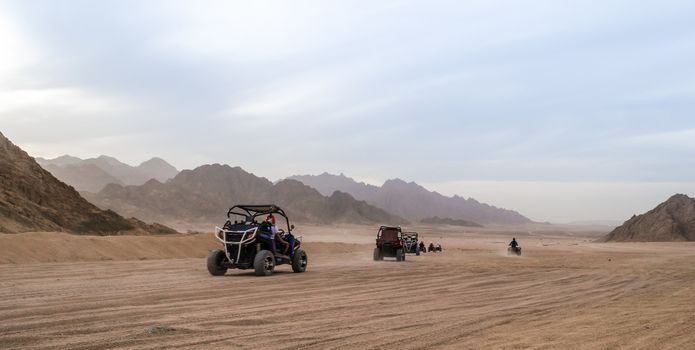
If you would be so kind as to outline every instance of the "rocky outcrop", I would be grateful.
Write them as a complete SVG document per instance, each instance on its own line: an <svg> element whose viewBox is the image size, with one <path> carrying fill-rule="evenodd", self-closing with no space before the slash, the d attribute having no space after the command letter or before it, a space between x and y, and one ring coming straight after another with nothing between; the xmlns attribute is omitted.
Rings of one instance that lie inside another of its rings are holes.
<svg viewBox="0 0 695 350"><path fill-rule="evenodd" d="M676 194L647 213L640 215L635 215L623 224L615 229L602 239L604 241L616 241L620 242L633 241L667 242L670 241L695 241L695 199L689 197L683 194Z"/></svg>
<svg viewBox="0 0 695 350"><path fill-rule="evenodd" d="M43 169L35 160L0 133L0 232L12 233L32 231L65 231L73 233L88 234L146 233L152 230L158 233L170 233L174 231L163 226L150 226L136 220L125 219L113 211L100 209L86 200L72 187L58 180L49 172Z"/></svg>

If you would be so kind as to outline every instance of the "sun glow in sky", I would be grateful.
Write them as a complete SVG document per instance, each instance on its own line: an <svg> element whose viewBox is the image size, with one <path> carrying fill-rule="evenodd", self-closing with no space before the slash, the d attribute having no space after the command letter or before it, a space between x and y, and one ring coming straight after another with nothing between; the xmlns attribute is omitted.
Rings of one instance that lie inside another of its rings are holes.
<svg viewBox="0 0 695 350"><path fill-rule="evenodd" d="M340 173L377 183L395 177L418 182L446 194L457 194L522 212L535 220L565 221L603 219L619 220L652 207L675 192L695 194L695 26L693 1L339 1L246 1L35 1L6 1L0 4L0 130L32 155L50 157L66 154L84 157L106 154L134 164L158 155L181 169L215 162L232 164L273 180L295 174Z"/></svg>

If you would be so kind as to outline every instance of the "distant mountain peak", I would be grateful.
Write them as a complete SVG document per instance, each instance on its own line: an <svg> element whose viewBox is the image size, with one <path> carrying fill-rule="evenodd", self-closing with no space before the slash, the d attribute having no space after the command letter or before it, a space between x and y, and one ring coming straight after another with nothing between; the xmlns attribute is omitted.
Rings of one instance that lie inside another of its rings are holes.
<svg viewBox="0 0 695 350"><path fill-rule="evenodd" d="M156 179L161 182L165 182L178 174L178 170L161 158L154 157L142 163L138 166L132 166L122 162L113 156L104 155L84 160L66 155L53 159L37 159L37 162L61 180L71 185L80 191L97 192L111 182L127 185L141 185L151 179Z"/></svg>
<svg viewBox="0 0 695 350"><path fill-rule="evenodd" d="M158 157L153 157L141 163L140 166L147 164L164 164L168 165L170 164L163 159Z"/></svg>
<svg viewBox="0 0 695 350"><path fill-rule="evenodd" d="M122 165L120 164L126 165L126 164L113 157L105 155L101 155L96 158L96 159L104 161L111 165Z"/></svg>

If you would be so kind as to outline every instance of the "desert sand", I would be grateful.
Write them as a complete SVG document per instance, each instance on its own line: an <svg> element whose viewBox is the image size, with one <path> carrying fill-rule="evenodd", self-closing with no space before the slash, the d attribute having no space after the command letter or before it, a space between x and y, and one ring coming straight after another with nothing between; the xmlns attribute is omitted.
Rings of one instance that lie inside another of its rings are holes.
<svg viewBox="0 0 695 350"><path fill-rule="evenodd" d="M294 274L288 266L280 266L272 277L255 277L251 271L230 270L225 277L211 277L206 270L204 256L217 245L210 234L167 236L77 236L59 233L0 234L0 349L212 348L217 349L275 348L280 349L370 348L397 349L441 348L462 349L494 348L505 349L686 349L695 345L695 243L592 243L595 235L579 232L556 233L509 229L466 231L462 228L420 227L426 241L441 241L445 251L439 254L409 255L403 264L393 261L373 262L371 256L375 228L363 226L324 227L303 225L309 264L306 274ZM506 243L514 234L523 246L523 257L506 256Z"/></svg>

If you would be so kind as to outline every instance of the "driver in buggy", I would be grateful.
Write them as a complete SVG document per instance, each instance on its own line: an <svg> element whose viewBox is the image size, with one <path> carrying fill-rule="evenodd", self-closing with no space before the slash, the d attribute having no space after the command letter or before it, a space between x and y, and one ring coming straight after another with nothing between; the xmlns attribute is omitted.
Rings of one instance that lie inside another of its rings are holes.
<svg viewBox="0 0 695 350"><path fill-rule="evenodd" d="M269 226L270 235L260 236L267 240L270 246L274 255L277 255L276 241L284 246L283 255L287 255L291 251L291 247L289 242L285 240L277 229L276 222L274 215L271 212L267 217L262 228Z"/></svg>
<svg viewBox="0 0 695 350"><path fill-rule="evenodd" d="M292 231L286 233L280 234L277 235L278 239L281 240L286 243L285 248L286 246L286 252L289 252L290 257L294 255L294 247L296 240L292 232ZM291 225L290 229L294 229L294 225Z"/></svg>
<svg viewBox="0 0 695 350"><path fill-rule="evenodd" d="M274 230L275 225L273 225L272 221L270 216L258 226L258 237L262 240L267 243L270 249L274 256L278 254L276 242L278 242L286 247L285 248L282 253L286 255L289 249L289 245L276 230Z"/></svg>

